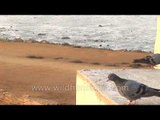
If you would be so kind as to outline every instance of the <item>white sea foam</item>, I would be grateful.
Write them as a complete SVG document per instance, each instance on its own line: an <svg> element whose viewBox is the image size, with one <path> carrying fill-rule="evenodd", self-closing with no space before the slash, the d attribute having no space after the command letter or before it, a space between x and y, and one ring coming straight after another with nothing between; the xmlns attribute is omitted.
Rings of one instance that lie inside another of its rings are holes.
<svg viewBox="0 0 160 120"><path fill-rule="evenodd" d="M157 16L153 15L148 16L144 15L18 15L20 16L0 15L0 38L9 39L21 38L26 40L31 39L38 40L36 41L46 40L52 43L68 43L72 45L76 45L84 47L88 47L103 48L117 50L123 49L132 50L138 50L149 51L153 52L156 35L156 20ZM69 39L61 39L64 37L69 37Z"/></svg>

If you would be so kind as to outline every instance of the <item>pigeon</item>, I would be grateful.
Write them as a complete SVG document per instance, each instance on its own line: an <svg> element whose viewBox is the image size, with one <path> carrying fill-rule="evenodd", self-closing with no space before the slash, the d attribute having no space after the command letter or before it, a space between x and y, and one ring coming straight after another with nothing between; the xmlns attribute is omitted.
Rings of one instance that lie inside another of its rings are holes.
<svg viewBox="0 0 160 120"><path fill-rule="evenodd" d="M114 82L118 90L119 94L129 100L129 101L128 105L132 104L134 101L136 104L136 100L141 98L144 97L150 97L155 96L160 97L160 89L158 89L152 88L144 84L138 82L134 80L130 80L122 78L121 78L117 75L113 73L112 73L108 75L108 81L110 81L110 80Z"/></svg>
<svg viewBox="0 0 160 120"><path fill-rule="evenodd" d="M152 54L154 55L150 55L140 59L134 59L133 63L142 63L149 64L154 66L155 65L160 64L160 54Z"/></svg>

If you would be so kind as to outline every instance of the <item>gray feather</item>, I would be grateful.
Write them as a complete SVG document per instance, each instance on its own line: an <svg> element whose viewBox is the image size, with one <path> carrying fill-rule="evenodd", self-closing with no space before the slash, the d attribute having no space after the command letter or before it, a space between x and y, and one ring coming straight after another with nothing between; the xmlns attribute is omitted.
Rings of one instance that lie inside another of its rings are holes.
<svg viewBox="0 0 160 120"><path fill-rule="evenodd" d="M116 84L118 91L120 94L121 95L131 101L138 99L140 99L142 97L147 97L156 96L160 97L160 89L157 89L149 87L146 85L133 80L129 80L121 78L118 76L112 73L112 74L109 75L108 78L113 81L114 81L115 85Z"/></svg>
<svg viewBox="0 0 160 120"><path fill-rule="evenodd" d="M151 57L154 61L156 65L159 64L160 64L160 54L153 54Z"/></svg>
<svg viewBox="0 0 160 120"><path fill-rule="evenodd" d="M147 56L143 58L139 59L134 59L134 61L132 62L137 63L142 63L154 65L160 64L160 54L152 54L154 55Z"/></svg>

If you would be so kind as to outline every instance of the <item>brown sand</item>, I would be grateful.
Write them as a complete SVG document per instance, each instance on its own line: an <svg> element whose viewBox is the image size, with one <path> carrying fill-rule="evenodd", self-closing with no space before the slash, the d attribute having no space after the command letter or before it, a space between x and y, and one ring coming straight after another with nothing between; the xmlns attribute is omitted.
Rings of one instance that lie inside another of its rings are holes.
<svg viewBox="0 0 160 120"><path fill-rule="evenodd" d="M116 51L106 50L102 50L90 48L77 48L70 46L48 44L32 43L10 42L6 42L0 41L0 88L12 94L20 97L24 95L28 95L32 98L39 99L45 99L49 101L54 104L75 104L75 100L76 96L75 93L76 71L82 69L97 69L120 68L124 67L147 68L151 68L150 66L141 64L132 64L133 59L140 58L145 56L150 53L138 52Z"/></svg>

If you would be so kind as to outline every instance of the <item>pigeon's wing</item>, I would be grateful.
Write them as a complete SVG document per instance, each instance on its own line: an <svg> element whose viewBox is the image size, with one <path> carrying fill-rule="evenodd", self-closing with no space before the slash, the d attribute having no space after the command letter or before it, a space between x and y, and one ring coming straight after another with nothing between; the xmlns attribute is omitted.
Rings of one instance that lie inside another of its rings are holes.
<svg viewBox="0 0 160 120"><path fill-rule="evenodd" d="M147 97L156 96L160 97L160 89L150 88L152 87L146 87L144 94L143 93L142 97Z"/></svg>
<svg viewBox="0 0 160 120"><path fill-rule="evenodd" d="M150 57L153 59L150 59L150 61L157 65L158 64L160 64L160 54L154 54Z"/></svg>
<svg viewBox="0 0 160 120"><path fill-rule="evenodd" d="M149 87L147 85L131 80L129 82L128 80L125 84L125 85L127 89L125 90L122 89L122 91L124 94L124 96L130 100L134 100L138 99L142 97L147 97L156 96L160 97L160 89L157 89Z"/></svg>
<svg viewBox="0 0 160 120"><path fill-rule="evenodd" d="M146 91L147 86L138 82L132 80L128 80L125 84L125 88L124 86L125 89L122 88L121 92L123 93L124 97L125 97L130 100L135 100L141 98Z"/></svg>

